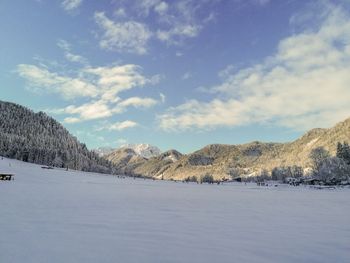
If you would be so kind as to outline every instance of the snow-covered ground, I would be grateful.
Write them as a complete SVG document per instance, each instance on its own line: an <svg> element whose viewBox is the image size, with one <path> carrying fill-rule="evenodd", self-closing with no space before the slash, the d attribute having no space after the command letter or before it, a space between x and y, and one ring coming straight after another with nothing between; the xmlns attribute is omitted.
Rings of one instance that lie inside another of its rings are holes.
<svg viewBox="0 0 350 263"><path fill-rule="evenodd" d="M0 262L9 263L100 262L231 262L350 262L350 189L320 190L297 187L257 187L253 185L236 184L218 185L203 185L136 179L120 179L116 177L76 172L42 169L38 166L7 159L0 160L0 172L11 172L16 174L14 181L0 181Z"/></svg>

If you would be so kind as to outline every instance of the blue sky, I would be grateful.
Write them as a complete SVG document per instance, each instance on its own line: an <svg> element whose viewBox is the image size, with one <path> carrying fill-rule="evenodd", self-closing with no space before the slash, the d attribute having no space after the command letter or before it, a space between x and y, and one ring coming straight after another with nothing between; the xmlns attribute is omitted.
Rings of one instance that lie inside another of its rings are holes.
<svg viewBox="0 0 350 263"><path fill-rule="evenodd" d="M319 127L329 127L350 116L350 1L246 0L180 0L176 1L154 0L102 0L98 1L84 0L1 0L0 5L0 30L1 34L0 53L0 99L18 103L37 111L44 111L58 120L72 133L91 148L103 146L117 147L126 143L150 143L164 150L174 148L186 153L212 143L238 144L255 140L280 142L294 140L310 128Z"/></svg>

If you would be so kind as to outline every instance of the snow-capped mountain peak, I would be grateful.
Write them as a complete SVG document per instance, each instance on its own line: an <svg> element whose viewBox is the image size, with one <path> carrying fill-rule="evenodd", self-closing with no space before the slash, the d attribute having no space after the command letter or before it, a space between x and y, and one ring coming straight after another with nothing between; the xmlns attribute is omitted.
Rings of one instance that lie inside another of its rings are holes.
<svg viewBox="0 0 350 263"><path fill-rule="evenodd" d="M101 157L105 156L111 153L116 150L115 148L107 147L102 147L92 150L99 155Z"/></svg>
<svg viewBox="0 0 350 263"><path fill-rule="evenodd" d="M140 156L149 159L147 158L155 157L159 156L161 154L161 150L158 147L150 145L151 144L128 144L124 145L120 148L128 148L134 150L136 154Z"/></svg>

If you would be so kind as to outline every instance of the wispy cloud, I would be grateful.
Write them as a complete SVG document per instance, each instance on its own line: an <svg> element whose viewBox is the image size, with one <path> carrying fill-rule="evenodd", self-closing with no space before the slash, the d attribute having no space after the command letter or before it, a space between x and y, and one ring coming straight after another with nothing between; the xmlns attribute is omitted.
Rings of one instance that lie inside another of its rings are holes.
<svg viewBox="0 0 350 263"><path fill-rule="evenodd" d="M81 105L70 105L64 108L56 109L47 109L52 113L69 115L63 121L67 123L76 123L84 121L107 118L127 111L129 107L140 108L149 108L159 103L156 99L145 97L139 97L133 96L122 99L119 95L128 90L135 88L141 88L147 85L152 85L156 84L161 80L158 75L147 77L142 74L142 67L133 64L106 66L98 67L86 66L82 67L74 72L57 72L50 70L50 68L44 64L40 65L21 64L17 66L17 73L27 81L27 88L39 94L44 93L56 93L66 100L70 100L84 98L89 101ZM59 44L63 50L69 50L69 44L63 41Z"/></svg>
<svg viewBox="0 0 350 263"><path fill-rule="evenodd" d="M119 22L115 22L110 19L102 12L96 12L94 17L96 22L102 30L102 36L100 40L100 47L104 49L109 50L121 52L127 52L131 53L144 54L147 52L147 48L148 40L151 38L152 34L146 25L135 21Z"/></svg>
<svg viewBox="0 0 350 263"><path fill-rule="evenodd" d="M88 65L88 60L84 57L80 55L75 54L71 52L71 45L66 41L61 39L57 42L57 46L63 50L64 52L65 57L68 61L78 63L85 65Z"/></svg>
<svg viewBox="0 0 350 263"><path fill-rule="evenodd" d="M64 0L62 3L62 7L67 11L71 11L77 8L82 4L83 0Z"/></svg>
<svg viewBox="0 0 350 263"><path fill-rule="evenodd" d="M158 14L162 16L163 15L164 15L168 12L169 8L169 4L165 3L167 2L161 1L163 2L159 2L154 8L154 11L158 13Z"/></svg>
<svg viewBox="0 0 350 263"><path fill-rule="evenodd" d="M146 109L152 107L158 103L158 101L152 98L131 97L124 100L119 98L113 102L102 99L96 101L92 101L88 103L78 106L71 105L65 108L61 109L54 109L49 111L57 114L67 114L74 115L64 119L64 122L69 123L76 123L85 121L98 119L107 118L115 114L119 114L125 112L128 108L132 107L137 108L142 108Z"/></svg>
<svg viewBox="0 0 350 263"><path fill-rule="evenodd" d="M125 120L127 121L112 123L113 124L108 123L102 126L98 129L99 131L103 130L116 131L124 131L122 130L133 128L139 126L139 124L135 122L130 120Z"/></svg>
<svg viewBox="0 0 350 263"><path fill-rule="evenodd" d="M160 0L137 0L132 2L134 3L130 6L137 11L137 15L142 16L149 16L151 12L158 8L163 3L165 3L167 5L166 3Z"/></svg>
<svg viewBox="0 0 350 263"><path fill-rule="evenodd" d="M155 10L159 17L159 27L156 31L156 36L159 40L168 43L166 44L176 45L181 44L184 40L198 36L200 32L206 23L211 21L207 20L208 16L212 16L212 13L206 10L210 10L209 6L208 1L200 1L184 0L171 3L171 5L166 4L162 2L155 6ZM205 15L199 15L202 11Z"/></svg>
<svg viewBox="0 0 350 263"><path fill-rule="evenodd" d="M118 106L124 108L132 106L138 108L148 108L153 106L157 104L157 100L150 98L131 97L119 103Z"/></svg>
<svg viewBox="0 0 350 263"><path fill-rule="evenodd" d="M114 102L119 99L118 96L119 93L136 87L142 87L148 84L154 84L158 79L157 75L150 78L145 77L141 72L142 68L140 66L129 64L118 66L91 67L78 69L74 77L49 71L47 67L25 64L21 64L17 66L17 71L20 76L27 80L28 86L32 89L38 92L44 91L61 94L66 99L70 99L78 97L89 97L93 98L98 97L106 101Z"/></svg>
<svg viewBox="0 0 350 263"><path fill-rule="evenodd" d="M164 103L165 103L166 99L166 96L162 93L159 94L159 95L161 99L161 102Z"/></svg>
<svg viewBox="0 0 350 263"><path fill-rule="evenodd" d="M17 66L17 71L20 76L27 80L28 84L28 88L38 93L40 93L44 91L50 93L56 93L60 94L63 98L68 99L72 99L78 97L97 97L99 92L97 87L93 84L88 82L80 77L72 77L58 74L54 72L50 72L46 67L26 64L21 64Z"/></svg>
<svg viewBox="0 0 350 263"><path fill-rule="evenodd" d="M109 117L112 116L112 112L108 106L108 104L102 100L98 100L100 101L95 101L81 105L82 106L76 106L72 105L65 108L62 112L73 115L78 115L75 117L68 117L64 119L64 122L69 123L75 123L87 120L91 120Z"/></svg>
<svg viewBox="0 0 350 263"><path fill-rule="evenodd" d="M183 74L181 78L183 80L187 80L191 78L192 76L193 75L189 72L187 72Z"/></svg>
<svg viewBox="0 0 350 263"><path fill-rule="evenodd" d="M115 15L116 19L109 18L104 12L96 12L94 16L95 20L101 31L99 38L100 47L106 50L142 54L148 53L149 44L150 39L156 39L169 45L178 45L183 43L186 39L198 36L203 27L208 23L214 20L214 14L210 10L215 3L207 0L202 1L188 0L171 1L151 0L139 0L135 1L119 1L116 10ZM151 15L153 23L148 23Z"/></svg>
<svg viewBox="0 0 350 263"><path fill-rule="evenodd" d="M159 116L160 127L165 130L208 129L225 126L229 127L257 123L269 123L302 130L317 126L327 126L350 115L350 106L348 102L350 97L350 15L340 7L328 3L323 8L326 14L323 18L323 22L316 28L310 28L282 40L278 43L278 51L261 63L232 72L232 66L220 74L223 79L223 83L210 89L216 96L210 101L191 100L181 105L171 108L165 113Z"/></svg>

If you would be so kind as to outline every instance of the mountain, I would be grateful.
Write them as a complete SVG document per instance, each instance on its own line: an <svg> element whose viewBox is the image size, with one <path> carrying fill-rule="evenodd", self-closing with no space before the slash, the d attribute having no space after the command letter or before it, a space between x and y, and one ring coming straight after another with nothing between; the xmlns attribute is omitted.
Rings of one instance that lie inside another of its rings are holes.
<svg viewBox="0 0 350 263"><path fill-rule="evenodd" d="M36 113L22 106L12 103L0 101L0 155L6 157L33 163L52 166L68 168L77 170L106 173L112 173L114 170L112 163L100 157L95 153L87 149L86 145L81 143L73 136L58 122L44 113L40 112Z"/></svg>
<svg viewBox="0 0 350 263"><path fill-rule="evenodd" d="M123 174L138 175L137 168L147 163L152 163L148 160L155 158L155 160L159 160L157 158L162 155L160 149L156 147L149 144L129 144L121 146L121 148L117 149L103 157L112 162L117 168L119 173Z"/></svg>
<svg viewBox="0 0 350 263"><path fill-rule="evenodd" d="M127 148L119 148L108 155L103 157L114 164L119 174L135 175L134 170L139 166L147 162L147 159L143 157L138 155L133 149Z"/></svg>
<svg viewBox="0 0 350 263"><path fill-rule="evenodd" d="M151 158L141 163L140 163L132 170L134 174L150 177L158 177L159 179L163 178L163 174L164 174L176 163L184 156L179 152L175 150L169 150L156 157ZM172 178L172 176L168 176L168 178Z"/></svg>
<svg viewBox="0 0 350 263"><path fill-rule="evenodd" d="M125 148L123 147L104 157L115 164L119 172L123 174L143 176L152 177L157 174L162 173L170 167L174 163L178 161L183 155L175 150L171 150L163 153L159 155L148 159L140 155L130 148Z"/></svg>
<svg viewBox="0 0 350 263"><path fill-rule="evenodd" d="M230 178L237 174L246 176L255 175L265 169L269 171L276 167L290 166L297 165L307 170L312 165L309 156L312 149L319 147L323 147L335 156L336 150L337 142L346 142L350 143L350 118L329 129L314 129L308 132L300 138L290 143L271 143L255 142L238 145L231 145L215 144L209 145L193 153L187 155L183 155L174 150L164 153L157 157L135 161L132 161L130 167L126 162L123 169L129 173L157 178L172 179L184 179L188 177L195 176L199 177L208 173L214 176L215 179ZM114 163L119 162L112 158L106 158Z"/></svg>
<svg viewBox="0 0 350 263"><path fill-rule="evenodd" d="M96 149L92 149L94 150L92 151L96 153L101 157L108 155L117 149L109 147L108 147L100 147Z"/></svg>
<svg viewBox="0 0 350 263"><path fill-rule="evenodd" d="M124 145L120 148L132 149L138 156L149 159L150 158L159 156L161 154L161 150L157 147L153 146L149 144L127 144L125 145Z"/></svg>

